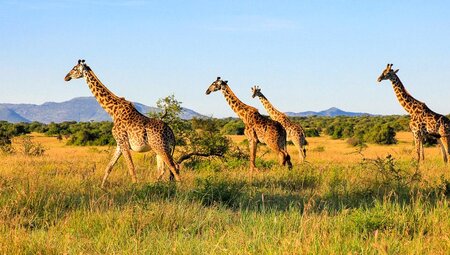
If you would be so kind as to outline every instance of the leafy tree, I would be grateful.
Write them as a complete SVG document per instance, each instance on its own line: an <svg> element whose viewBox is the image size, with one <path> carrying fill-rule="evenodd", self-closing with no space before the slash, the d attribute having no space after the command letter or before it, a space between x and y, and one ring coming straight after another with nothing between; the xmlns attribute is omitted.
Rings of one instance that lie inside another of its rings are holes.
<svg viewBox="0 0 450 255"><path fill-rule="evenodd" d="M151 117L158 118L162 120L167 123L169 123L172 125L181 121L180 115L182 110L181 106L182 102L175 99L175 98L174 94L171 95L157 100L156 105L160 110L159 112L150 112L149 115Z"/></svg>
<svg viewBox="0 0 450 255"><path fill-rule="evenodd" d="M320 135L319 130L315 128L308 128L304 130L306 137L319 137Z"/></svg>
<svg viewBox="0 0 450 255"><path fill-rule="evenodd" d="M394 144L398 142L395 138L396 133L394 129L390 125L386 124L385 124L381 126L378 126L378 128L374 129L369 133L368 132L365 136L367 141L372 142L379 144L386 144L384 145Z"/></svg>
<svg viewBox="0 0 450 255"><path fill-rule="evenodd" d="M212 119L193 119L190 121L182 120L180 116L182 108L181 106L181 102L175 99L174 94L165 98L159 99L157 102L157 106L161 110L156 113L150 113L150 117L155 117L161 119L171 126L175 134L178 145L183 145L182 150L183 155L176 161L179 163L193 157L198 157L223 156L228 150L230 142L228 138L221 136L217 123Z"/></svg>
<svg viewBox="0 0 450 255"><path fill-rule="evenodd" d="M16 124L5 122L7 121L0 121L0 145L2 145L11 144L11 140L13 137L23 135L29 133L27 129L27 124L25 123L14 123Z"/></svg>
<svg viewBox="0 0 450 255"><path fill-rule="evenodd" d="M244 133L245 126L241 119L230 119L221 129L221 133L228 135L243 135Z"/></svg>
<svg viewBox="0 0 450 255"><path fill-rule="evenodd" d="M89 145L94 145L98 146L107 145L115 145L115 140L113 137L111 132L113 124L112 122L108 122L85 122L70 124L60 132L67 133L71 134L67 144L72 145L82 145L80 146Z"/></svg>
<svg viewBox="0 0 450 255"><path fill-rule="evenodd" d="M180 116L182 111L181 102L175 99L175 97L172 93L172 95L157 100L156 105L161 111L155 112L150 112L149 116L153 118L157 118L162 120L170 126L174 132L176 139L176 145L182 145L180 146L186 145L187 138L192 130L189 122L185 120L182 120Z"/></svg>
<svg viewBox="0 0 450 255"><path fill-rule="evenodd" d="M48 131L48 126L45 124L35 121L34 122L28 123L26 127L27 127L28 132L31 132L44 133Z"/></svg>

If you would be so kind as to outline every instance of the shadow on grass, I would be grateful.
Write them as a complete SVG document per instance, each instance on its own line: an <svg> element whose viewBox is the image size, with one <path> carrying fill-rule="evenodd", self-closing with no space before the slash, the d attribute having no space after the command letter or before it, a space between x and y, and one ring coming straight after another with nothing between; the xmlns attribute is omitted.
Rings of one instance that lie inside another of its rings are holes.
<svg viewBox="0 0 450 255"><path fill-rule="evenodd" d="M107 192L90 183L86 183L74 192L73 190L65 190L59 186L48 186L30 187L29 183L22 183L22 186L18 186L10 191L0 193L0 206L2 210L0 213L0 220L12 226L21 226L27 229L45 229L55 224L71 212L78 211L105 211L126 206L140 205L144 206L148 203L154 201L168 200L174 198L177 194L177 186L173 183L159 183L140 185L136 185L117 188Z"/></svg>
<svg viewBox="0 0 450 255"><path fill-rule="evenodd" d="M409 206L419 199L426 202L428 206L434 206L450 196L450 185L448 181L443 180L442 184L426 189L421 189L411 186L400 186L372 183L364 187L360 187L350 190L331 189L323 194L318 195L315 189L320 182L319 177L292 178L288 175L279 179L253 180L255 181L219 179L212 177L204 179L198 179L189 190L180 190L175 183L162 183L144 184L113 188L110 192L105 192L97 187L86 184L76 191L57 192L58 187L38 187L36 191L22 187L25 192L19 193L13 190L8 194L0 194L0 205L3 209L0 213L0 220L12 226L18 225L28 229L45 229L64 219L70 213L74 211L85 211L98 212L138 205L144 207L150 203L164 201L175 202L200 203L206 207L223 207L236 211L244 210L257 212L297 210L301 213L309 212L320 213L325 211L331 214L339 213L343 210L354 208L371 208L378 204L386 202L403 206Z"/></svg>
<svg viewBox="0 0 450 255"><path fill-rule="evenodd" d="M108 196L112 199L114 199L114 204L120 206L128 204L132 204L137 203L143 204L154 201L159 200L166 200L174 198L177 194L177 184L173 182L156 182L156 183L140 185L134 185L127 189L116 191L115 190L108 192Z"/></svg>
<svg viewBox="0 0 450 255"><path fill-rule="evenodd" d="M264 211L271 210L282 211L298 209L300 213L308 212L319 213L326 211L330 214L336 214L348 209L363 208L367 209L373 207L377 204L388 203L404 206L410 206L419 201L425 202L428 206L433 207L440 203L446 198L450 197L448 188L437 187L425 189L421 189L408 187L394 187L373 185L362 189L358 189L345 192L330 191L322 195L315 195L314 193L298 194L275 194L257 193L249 203L244 207L248 210Z"/></svg>
<svg viewBox="0 0 450 255"><path fill-rule="evenodd" d="M422 189L412 185L411 186L381 183L372 183L364 187L360 187L346 191L331 188L330 190L320 195L316 194L314 189L319 181L312 178L307 181L299 179L287 180L260 180L251 182L226 180L214 180L208 179L198 181L195 187L190 193L190 197L201 202L205 206L223 206L230 209L237 210L243 210L259 212L297 210L301 213L308 212L320 213L325 211L331 214L335 214L347 209L360 208L371 208L380 203L389 203L404 206L411 206L419 200L425 201L427 205L432 207L441 202L443 198L450 197L450 186L447 182L439 186ZM281 188L282 192L274 192L274 188Z"/></svg>
<svg viewBox="0 0 450 255"><path fill-rule="evenodd" d="M280 189L289 192L296 192L301 191L307 189L313 189L317 188L320 184L321 180L318 176L308 175L294 175L290 174L279 178L267 178L259 180L253 180L250 185L258 188L269 189Z"/></svg>

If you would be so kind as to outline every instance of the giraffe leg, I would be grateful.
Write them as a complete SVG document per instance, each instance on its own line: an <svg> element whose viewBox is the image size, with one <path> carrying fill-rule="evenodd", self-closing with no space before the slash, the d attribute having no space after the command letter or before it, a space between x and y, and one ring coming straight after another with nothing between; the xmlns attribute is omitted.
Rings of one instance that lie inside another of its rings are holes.
<svg viewBox="0 0 450 255"><path fill-rule="evenodd" d="M129 172L131 176L132 180L133 183L137 183L137 179L134 166L132 159L130 150L126 147L125 146L121 146L122 150L122 153L127 164Z"/></svg>
<svg viewBox="0 0 450 255"><path fill-rule="evenodd" d="M279 164L285 166L286 164L286 160L285 153L282 153L284 152L280 150L277 152L278 156Z"/></svg>
<svg viewBox="0 0 450 255"><path fill-rule="evenodd" d="M163 176L165 172L165 165L163 160L161 156L157 155L156 154L157 165L158 173L159 173L157 178L158 182Z"/></svg>
<svg viewBox="0 0 450 255"><path fill-rule="evenodd" d="M303 163L306 157L306 151L303 147L300 139L302 139L300 138L298 139L292 139L292 141L294 144L294 145L299 152L299 162L302 163Z"/></svg>
<svg viewBox="0 0 450 255"><path fill-rule="evenodd" d="M423 139L420 139L420 146L421 160L423 161L425 160L424 155L424 143Z"/></svg>
<svg viewBox="0 0 450 255"><path fill-rule="evenodd" d="M292 167L291 159L289 154L287 151L286 144L284 140L272 141L268 139L266 144L270 149L278 154L279 161L280 165L286 166L285 165L287 164L289 169L293 168Z"/></svg>
<svg viewBox="0 0 450 255"><path fill-rule="evenodd" d="M304 133L303 132L301 138L300 136L300 141L301 141L300 145L302 156L305 161L306 157L306 147L307 143L306 138Z"/></svg>
<svg viewBox="0 0 450 255"><path fill-rule="evenodd" d="M447 155L448 154L450 154L449 148L450 146L450 140L448 136L441 136L439 140L438 141L440 142L442 154L443 154L443 159L446 164L448 162Z"/></svg>
<svg viewBox="0 0 450 255"><path fill-rule="evenodd" d="M417 161L420 162L421 158L421 150L422 144L420 135L416 132L414 134L413 132L414 138L415 149L416 151L417 157Z"/></svg>
<svg viewBox="0 0 450 255"><path fill-rule="evenodd" d="M446 156L450 155L450 140L448 135L446 136L442 136L444 137L443 144L446 151ZM446 163L448 162L446 161L445 161Z"/></svg>
<svg viewBox="0 0 450 255"><path fill-rule="evenodd" d="M292 169L292 164L290 158L290 156L286 150L278 150L277 154L279 155L279 161L281 165L286 166L287 163L288 169Z"/></svg>
<svg viewBox="0 0 450 255"><path fill-rule="evenodd" d="M255 162L256 158L257 146L257 141L253 139L252 138L249 142L250 152L250 171L253 172L255 171L258 172L260 171L256 168Z"/></svg>
<svg viewBox="0 0 450 255"><path fill-rule="evenodd" d="M113 156L110 161L107 167L106 167L104 176L102 181L101 188L103 188L109 175L112 170L113 167L119 158L121 156L122 152L119 146L117 146Z"/></svg>
<svg viewBox="0 0 450 255"><path fill-rule="evenodd" d="M286 165L287 162L288 168L289 170L293 168L291 167L293 167L291 162L289 153L286 151L288 150L284 151L283 152L283 165Z"/></svg>
<svg viewBox="0 0 450 255"><path fill-rule="evenodd" d="M179 175L179 165L174 162L172 157L170 153L166 152L157 152L158 154L164 162L169 168L171 172L171 176L170 180L176 179L174 180L180 183L181 179ZM173 174L173 179L172 177Z"/></svg>

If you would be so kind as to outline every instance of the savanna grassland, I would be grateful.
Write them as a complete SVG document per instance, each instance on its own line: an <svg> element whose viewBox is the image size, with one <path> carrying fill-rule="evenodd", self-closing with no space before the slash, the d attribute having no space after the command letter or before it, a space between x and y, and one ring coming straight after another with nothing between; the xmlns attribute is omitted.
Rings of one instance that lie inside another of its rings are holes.
<svg viewBox="0 0 450 255"><path fill-rule="evenodd" d="M102 146L71 147L55 138L32 133L33 141L41 143L46 150L43 156L26 156L20 153L0 156L0 254L254 254L450 254L450 167L443 164L438 147L425 148L425 162L418 165L413 161L411 133L401 132L397 135L398 143L394 145L377 145L368 143L366 147L352 147L343 140L325 136L308 138L307 162L301 165L296 162L298 155L293 146L288 147L295 164L291 171L277 165L273 154L264 146L259 146L257 165L261 173L249 174L247 160L224 160L217 158L201 162L186 162L181 171L182 183L174 184L168 181L156 182L156 163L153 154L132 154L140 182L133 185L124 162L120 160L111 174L106 190L99 188L103 171L111 156L114 147ZM244 138L233 135L233 142L238 143ZM13 146L20 146L15 137Z"/></svg>

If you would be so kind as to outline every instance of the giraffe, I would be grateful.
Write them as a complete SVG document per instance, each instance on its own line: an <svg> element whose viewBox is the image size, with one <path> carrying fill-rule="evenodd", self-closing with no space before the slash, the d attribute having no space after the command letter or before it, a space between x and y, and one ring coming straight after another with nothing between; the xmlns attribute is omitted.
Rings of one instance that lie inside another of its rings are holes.
<svg viewBox="0 0 450 255"><path fill-rule="evenodd" d="M387 64L386 68L378 78L378 82L385 80L390 80L394 89L396 95L403 108L410 114L411 118L409 125L414 137L415 148L419 162L424 159L423 140L425 135L429 135L437 138L441 148L444 162L447 163L447 154L449 154L450 140L450 120L442 115L434 112L427 107L425 103L417 100L408 93L397 75L398 70L393 70L392 68L393 64Z"/></svg>
<svg viewBox="0 0 450 255"><path fill-rule="evenodd" d="M267 146L278 154L280 164L285 165L287 164L290 170L292 167L290 156L286 149L286 132L281 125L281 124L275 121L261 115L256 108L247 105L240 101L227 84L227 81L223 81L219 76L208 88L205 95L207 95L216 91L221 90L226 100L232 109L243 121L245 125L245 129L244 132L249 142L250 154L250 172L259 171L255 166L255 162L257 146L258 142L265 142Z"/></svg>
<svg viewBox="0 0 450 255"><path fill-rule="evenodd" d="M123 155L129 170L133 183L137 182L135 170L130 151L143 152L153 150L157 155L157 167L159 171L158 181L160 180L165 171L164 163L169 167L172 181L173 177L176 181L180 181L179 172L179 167L172 157L175 146L175 137L173 131L167 124L160 120L147 117L136 110L132 103L112 93L97 77L84 60L78 60L78 62L65 77L65 81L69 81L72 79L84 78L94 96L103 109L112 117L114 124L112 130L113 136L117 143L116 149L105 171L101 186L103 188L110 173L113 167L121 155Z"/></svg>
<svg viewBox="0 0 450 255"><path fill-rule="evenodd" d="M277 110L262 93L260 87L255 85L252 89L252 98L258 97L271 118L272 119L278 122L283 126L286 131L288 140L292 141L299 152L299 161L302 162L305 160L306 154L306 148L305 150L306 141L305 134L303 129L300 124L295 123L290 120L285 114Z"/></svg>

